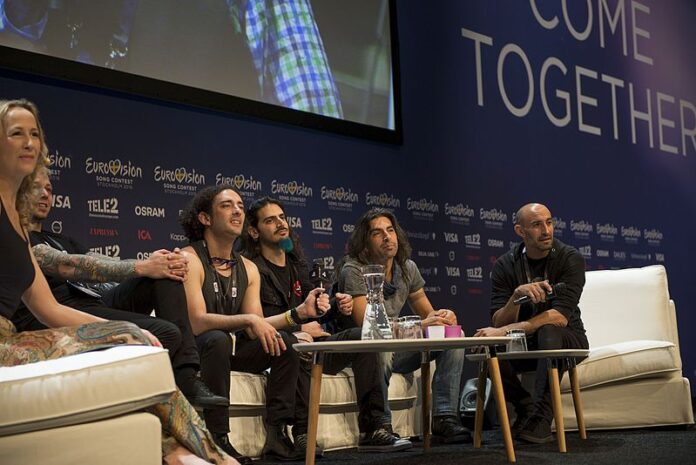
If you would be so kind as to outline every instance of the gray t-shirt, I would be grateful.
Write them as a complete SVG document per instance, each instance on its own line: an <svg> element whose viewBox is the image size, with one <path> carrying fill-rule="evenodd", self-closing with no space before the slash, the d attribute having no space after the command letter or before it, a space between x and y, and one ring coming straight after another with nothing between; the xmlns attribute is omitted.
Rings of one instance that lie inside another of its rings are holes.
<svg viewBox="0 0 696 465"><path fill-rule="evenodd" d="M393 279L391 285L396 289L392 294L385 292L384 297L385 309L390 318L398 317L409 295L414 292L424 287L425 281L419 271L415 263L411 259L407 260L403 269L394 262L394 268ZM347 293L352 296L363 296L367 294L367 288L361 270L363 264L351 258L347 258L339 276L338 286L339 292Z"/></svg>

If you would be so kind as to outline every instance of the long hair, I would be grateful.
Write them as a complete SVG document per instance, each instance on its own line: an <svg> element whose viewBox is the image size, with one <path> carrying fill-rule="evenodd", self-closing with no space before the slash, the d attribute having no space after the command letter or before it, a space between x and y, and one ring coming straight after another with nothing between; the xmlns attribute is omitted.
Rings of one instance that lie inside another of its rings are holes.
<svg viewBox="0 0 696 465"><path fill-rule="evenodd" d="M368 245L370 229L370 222L375 219L380 217L384 217L390 220L395 230L398 243L398 248L395 260L398 265L403 268L406 262L411 256L412 249L406 233L401 227L396 217L391 211L381 208L373 208L366 212L360 217L355 225L355 228L349 239L346 247L348 256L364 264L370 263Z"/></svg>
<svg viewBox="0 0 696 465"><path fill-rule="evenodd" d="M46 167L50 164L47 145L45 141L45 135L39 117L39 112L37 106L33 103L25 99L17 99L15 100L0 100L0 132L5 133L5 128L7 117L10 111L16 108L21 108L27 110L34 116L39 133L40 149L36 165L34 171L24 178L17 193L15 208L19 214L23 225L27 225L29 221L30 215L28 202L30 193L33 187L34 180L38 172L41 168Z"/></svg>
<svg viewBox="0 0 696 465"><path fill-rule="evenodd" d="M260 210L269 205L277 205L285 215L285 208L282 202L276 199L266 196L253 201L247 210L246 218L246 222L242 236L242 252L246 257L251 259L261 254L260 244L260 240L254 240L248 233L248 227L251 226L258 229L259 218L258 215ZM305 260L304 252L298 236L288 223L289 236L293 244L293 250L289 253L294 255L298 259Z"/></svg>
<svg viewBox="0 0 696 465"><path fill-rule="evenodd" d="M183 229L184 233L191 243L204 238L203 234L205 230L206 226L201 223L198 218L199 213L204 212L212 216L212 207L214 198L221 192L229 189L239 194L239 192L234 186L227 184L219 184L221 185L210 186L203 189L196 193L196 194L185 208L181 212L179 216L179 222Z"/></svg>

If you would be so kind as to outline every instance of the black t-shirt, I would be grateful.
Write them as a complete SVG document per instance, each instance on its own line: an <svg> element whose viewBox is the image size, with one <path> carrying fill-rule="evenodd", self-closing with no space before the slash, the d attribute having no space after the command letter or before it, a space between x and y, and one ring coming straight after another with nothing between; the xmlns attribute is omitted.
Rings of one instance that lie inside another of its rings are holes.
<svg viewBox="0 0 696 465"><path fill-rule="evenodd" d="M302 286L296 274L293 266L279 266L263 258L266 264L277 280L281 287L280 290L287 299L291 307L295 307L301 304L303 300Z"/></svg>

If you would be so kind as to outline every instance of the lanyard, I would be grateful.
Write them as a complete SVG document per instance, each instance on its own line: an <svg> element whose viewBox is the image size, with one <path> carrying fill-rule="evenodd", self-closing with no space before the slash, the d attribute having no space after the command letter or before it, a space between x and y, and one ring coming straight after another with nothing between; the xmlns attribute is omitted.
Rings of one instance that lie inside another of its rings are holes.
<svg viewBox="0 0 696 465"><path fill-rule="evenodd" d="M523 266L526 277L528 283L536 282L535 279L539 280L537 278L532 276L531 268L529 264L528 259L526 252L526 247L522 249ZM549 260L547 255L544 271L543 280L548 282L548 272Z"/></svg>
<svg viewBox="0 0 696 465"><path fill-rule="evenodd" d="M209 252L206 241L202 240L203 246L206 252L207 263L214 275L214 280L212 284L213 290L215 294L217 309L224 314L232 314L234 309L237 296L237 272L236 268L237 260L233 258L228 261L231 271L227 287L223 286L220 275L213 264L213 260ZM229 256L234 257L231 251Z"/></svg>

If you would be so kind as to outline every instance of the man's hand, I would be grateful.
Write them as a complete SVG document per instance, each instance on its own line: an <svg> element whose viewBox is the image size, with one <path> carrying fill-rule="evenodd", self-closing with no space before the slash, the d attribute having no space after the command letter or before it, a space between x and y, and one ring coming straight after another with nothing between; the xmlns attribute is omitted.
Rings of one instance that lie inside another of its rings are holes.
<svg viewBox="0 0 696 465"><path fill-rule="evenodd" d="M311 321L313 322L306 323L301 326L301 331L293 334L303 334L309 336L310 340L305 342L313 342L314 338L325 337L330 336L330 333L325 332L317 321Z"/></svg>
<svg viewBox="0 0 696 465"><path fill-rule="evenodd" d="M475 332L474 337L498 337L506 335L506 329L504 328L484 327L486 328L480 328Z"/></svg>
<svg viewBox="0 0 696 465"><path fill-rule="evenodd" d="M447 322L444 324L451 325L457 325L457 318L455 312L449 309L440 309L435 311L430 314L441 317Z"/></svg>
<svg viewBox="0 0 696 465"><path fill-rule="evenodd" d="M342 293L336 293L335 296L336 303L341 314L348 316L352 315L353 307L353 299L351 295Z"/></svg>
<svg viewBox="0 0 696 465"><path fill-rule="evenodd" d="M301 319L305 319L318 318L330 309L329 297L324 288L316 288L309 293L303 304L297 307L297 311Z"/></svg>
<svg viewBox="0 0 696 465"><path fill-rule="evenodd" d="M272 356L280 356L287 348L283 339L276 329L262 318L258 317L253 320L249 328L252 332L260 341L264 352L269 354Z"/></svg>
<svg viewBox="0 0 696 465"><path fill-rule="evenodd" d="M427 315L427 317L421 320L421 327L425 328L429 326L443 326L450 325L449 321L446 317L442 310L434 310ZM456 323L456 316L454 316L455 320Z"/></svg>
<svg viewBox="0 0 696 465"><path fill-rule="evenodd" d="M534 304L546 301L547 294L553 292L553 288L547 280L539 282L535 282L518 286L515 290L511 298L513 301L526 296L529 297Z"/></svg>
<svg viewBox="0 0 696 465"><path fill-rule="evenodd" d="M141 330L145 336L149 339L151 345L155 347L159 347L161 348L163 347L161 343L157 338L156 336L155 336L147 330L141 328Z"/></svg>
<svg viewBox="0 0 696 465"><path fill-rule="evenodd" d="M147 259L136 261L135 268L137 276L148 277L154 279L170 279L181 282L185 281L188 271L188 259L181 252L180 248L175 248L172 252L163 249L153 252Z"/></svg>

